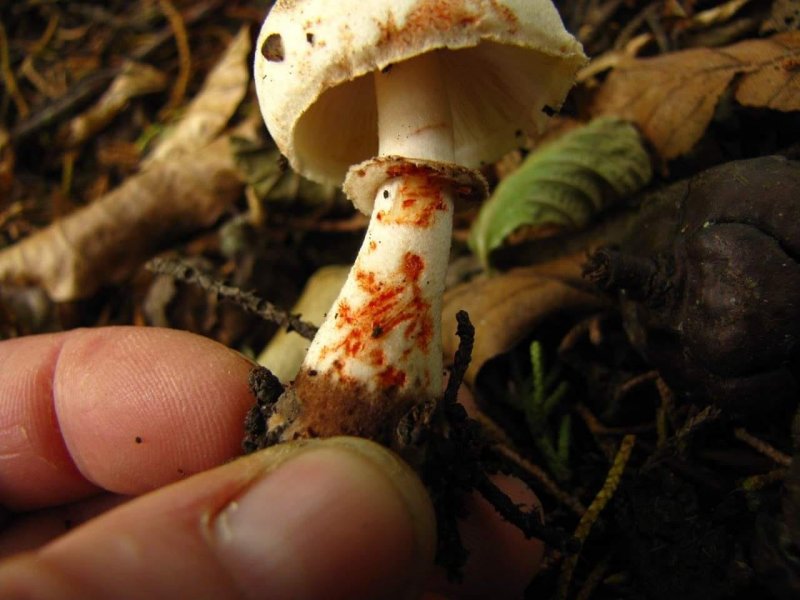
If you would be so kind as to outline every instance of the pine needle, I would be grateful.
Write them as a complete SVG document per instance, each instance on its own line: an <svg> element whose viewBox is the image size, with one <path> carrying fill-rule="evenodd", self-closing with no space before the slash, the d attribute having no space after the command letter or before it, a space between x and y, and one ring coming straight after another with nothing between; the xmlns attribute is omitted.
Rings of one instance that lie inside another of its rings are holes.
<svg viewBox="0 0 800 600"><path fill-rule="evenodd" d="M626 435L622 440L606 479L601 489L596 496L581 518L575 531L575 537L582 542L586 540L594 524L603 510L614 495L619 485L625 468L631 455L636 439L635 435ZM565 558L559 580L558 589L558 598L565 600L567 596L574 571L581 553L576 553L575 555Z"/></svg>

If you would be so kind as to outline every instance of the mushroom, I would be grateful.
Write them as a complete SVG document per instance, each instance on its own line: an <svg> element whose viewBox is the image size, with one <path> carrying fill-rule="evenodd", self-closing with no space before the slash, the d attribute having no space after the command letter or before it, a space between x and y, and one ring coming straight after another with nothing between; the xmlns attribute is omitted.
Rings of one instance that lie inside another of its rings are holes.
<svg viewBox="0 0 800 600"><path fill-rule="evenodd" d="M412 407L441 398L443 384L440 320L455 201L484 197L487 185L475 167L494 161L521 142L525 133L536 134L552 109L559 107L586 59L579 43L566 31L551 0L277 0L262 26L255 63L256 84L261 110L272 137L295 171L323 183L340 184L358 209L371 216L365 239L341 292L311 344L299 374L274 407L266 425L276 440L345 434L367 436L392 446L398 422Z"/></svg>

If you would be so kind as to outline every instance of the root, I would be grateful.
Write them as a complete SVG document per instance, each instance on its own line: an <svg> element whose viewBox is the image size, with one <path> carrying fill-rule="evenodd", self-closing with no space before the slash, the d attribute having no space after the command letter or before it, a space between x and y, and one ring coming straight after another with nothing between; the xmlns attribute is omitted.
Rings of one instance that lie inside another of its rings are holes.
<svg viewBox="0 0 800 600"><path fill-rule="evenodd" d="M469 554L462 541L457 522L467 516L465 498L474 491L487 500L504 520L519 528L527 538L538 538L565 555L579 550L580 543L562 530L546 526L538 510L527 511L515 503L490 479L489 475L510 473L519 476L519 466L499 449L496 441L478 420L469 417L464 407L457 402L457 393L470 362L474 338L474 329L466 312L462 311L457 314L459 345L445 392L441 401L426 401L414 403L411 409L399 419L394 415L386 415L386 421L397 424L391 439L376 440L389 446L415 468L431 495L437 519L437 563L444 568L450 580L459 581ZM256 367L251 373L249 383L257 404L247 414L245 423L246 431L243 448L246 454L278 443L282 440L281 433L292 428L292 411L277 411L276 407L294 392L291 386L284 387L265 367ZM294 398L300 414L302 399ZM274 423L279 416L282 423Z"/></svg>

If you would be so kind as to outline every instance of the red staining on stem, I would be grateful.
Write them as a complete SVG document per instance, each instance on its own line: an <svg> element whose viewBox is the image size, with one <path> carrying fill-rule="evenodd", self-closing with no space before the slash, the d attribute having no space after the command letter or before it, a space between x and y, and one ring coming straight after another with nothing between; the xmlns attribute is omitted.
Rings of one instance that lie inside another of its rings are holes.
<svg viewBox="0 0 800 600"><path fill-rule="evenodd" d="M378 375L382 388L401 387L406 383L406 375L405 373L390 366L382 371Z"/></svg>
<svg viewBox="0 0 800 600"><path fill-rule="evenodd" d="M427 173L423 172L422 174L401 174L403 180L397 191L398 197L389 210L376 212L376 218L380 223L403 225L425 228L430 227L433 223L437 213L447 211L448 203L443 194L445 183ZM408 169L396 169L399 173L410 169L414 166L407 165ZM389 175L394 175L391 168Z"/></svg>
<svg viewBox="0 0 800 600"><path fill-rule="evenodd" d="M377 367L382 366L385 362L385 355L383 351L379 348L375 348L369 352L368 356L370 364Z"/></svg>
<svg viewBox="0 0 800 600"><path fill-rule="evenodd" d="M421 274L425 267L424 261L422 257L416 254L408 252L404 256L402 270L408 281L416 283L419 281Z"/></svg>
<svg viewBox="0 0 800 600"><path fill-rule="evenodd" d="M347 301L340 302L336 314L336 327L343 330L344 335L335 347L324 350L323 355L333 351L343 356L335 362L350 359L357 359L380 370L377 377L380 387L402 387L407 382L407 373L402 366L419 353L427 353L433 334L433 322L430 312L430 304L425 298L420 283L426 264L422 256L407 251L397 265L396 275L380 281L374 272L359 269L354 274L357 285L366 296L366 300L361 306L353 306ZM386 336L399 329L410 346L392 359L396 364L389 365L384 347Z"/></svg>

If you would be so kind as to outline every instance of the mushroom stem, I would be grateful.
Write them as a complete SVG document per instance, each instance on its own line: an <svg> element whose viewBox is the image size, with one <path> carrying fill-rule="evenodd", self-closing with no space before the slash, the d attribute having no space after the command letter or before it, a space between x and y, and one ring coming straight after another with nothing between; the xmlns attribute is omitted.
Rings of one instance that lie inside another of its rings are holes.
<svg viewBox="0 0 800 600"><path fill-rule="evenodd" d="M340 294L312 343L303 365L341 380L356 379L369 390L412 393L425 398L439 396L442 390L441 334L440 329L442 296L449 253L453 206L448 193L424 174L393 178L380 188L364 242Z"/></svg>
<svg viewBox="0 0 800 600"><path fill-rule="evenodd" d="M366 237L343 288L312 343L293 387L302 407L301 427L317 435L360 434L389 444L398 421L413 404L441 397L443 390L441 328L442 298L452 230L454 189L447 179L409 163L401 163L378 190ZM438 55L434 52L408 61L376 76L376 96L378 101L380 152L431 161L452 162L454 152L450 109L442 79ZM294 426L286 434L298 435Z"/></svg>
<svg viewBox="0 0 800 600"><path fill-rule="evenodd" d="M446 162L454 162L454 147L452 118L440 53L429 52L375 73L374 77L378 114L379 154Z"/></svg>

